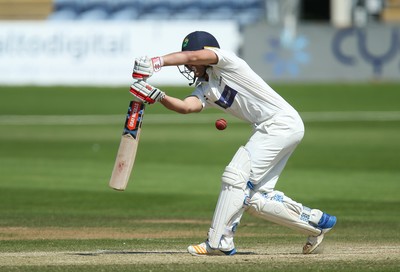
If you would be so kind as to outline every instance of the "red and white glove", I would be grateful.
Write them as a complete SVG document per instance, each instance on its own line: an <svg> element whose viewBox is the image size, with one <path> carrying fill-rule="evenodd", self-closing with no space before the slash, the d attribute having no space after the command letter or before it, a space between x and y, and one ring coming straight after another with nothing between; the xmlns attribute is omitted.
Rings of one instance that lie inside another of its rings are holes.
<svg viewBox="0 0 400 272"><path fill-rule="evenodd" d="M162 66L163 66L163 59L162 57L158 57L150 58L146 56L142 56L144 57L137 58L135 59L132 76L135 79L141 79L145 80L153 75L154 72L156 72L160 71Z"/></svg>
<svg viewBox="0 0 400 272"><path fill-rule="evenodd" d="M143 102L148 104L152 104L160 101L165 97L165 93L153 86L147 83L143 80L138 80L131 85L130 89L130 93Z"/></svg>

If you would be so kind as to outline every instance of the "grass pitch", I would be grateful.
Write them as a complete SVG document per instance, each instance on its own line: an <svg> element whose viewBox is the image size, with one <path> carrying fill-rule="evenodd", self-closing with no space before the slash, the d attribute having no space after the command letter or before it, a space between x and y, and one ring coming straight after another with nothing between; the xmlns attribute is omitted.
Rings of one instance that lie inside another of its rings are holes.
<svg viewBox="0 0 400 272"><path fill-rule="evenodd" d="M246 142L251 132L250 126L215 111L183 116L169 112L160 105L147 106L137 158L127 191L123 192L112 191L107 186L115 158L130 96L125 88L9 87L0 87L0 271L300 271L398 271L400 266L400 197L400 140L400 84L356 84L351 85L292 85L274 86L277 91L299 110L305 121L306 131L305 138L291 158L278 183L277 189L307 206L319 208L338 217L338 223L333 232L328 234L324 243L323 253L305 256L300 253L305 237L282 227L245 215L237 233L236 243L239 254L233 257L194 258L186 253L187 245L204 241L212 217L219 191L221 173L239 146ZM214 129L214 121L220 117L228 119L228 128L222 132ZM183 97L191 91L186 88L165 87L168 93Z"/></svg>

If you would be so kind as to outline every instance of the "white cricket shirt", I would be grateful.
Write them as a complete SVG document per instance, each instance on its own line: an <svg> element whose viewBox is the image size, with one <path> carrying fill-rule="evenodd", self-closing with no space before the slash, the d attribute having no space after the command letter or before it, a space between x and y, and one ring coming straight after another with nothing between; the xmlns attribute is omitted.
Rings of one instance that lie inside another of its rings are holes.
<svg viewBox="0 0 400 272"><path fill-rule="evenodd" d="M206 48L215 52L218 57L218 63L209 67L206 71L209 77L208 82L203 82L198 86L192 94L200 99L204 108L209 107L218 108L239 118L246 121L257 125L276 116L283 115L299 118L297 111L268 85L265 81L252 70L246 62L231 52L216 48Z"/></svg>

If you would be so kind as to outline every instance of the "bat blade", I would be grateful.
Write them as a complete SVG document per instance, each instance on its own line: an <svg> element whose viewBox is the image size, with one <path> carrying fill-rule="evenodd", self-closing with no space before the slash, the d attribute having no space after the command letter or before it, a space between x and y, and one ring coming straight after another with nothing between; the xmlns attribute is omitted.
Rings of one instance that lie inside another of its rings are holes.
<svg viewBox="0 0 400 272"><path fill-rule="evenodd" d="M135 160L136 155L139 142L140 135L145 106L143 103L135 101L130 101L130 102L121 139L111 177L109 182L109 186L114 189L120 191L124 191L127 186Z"/></svg>

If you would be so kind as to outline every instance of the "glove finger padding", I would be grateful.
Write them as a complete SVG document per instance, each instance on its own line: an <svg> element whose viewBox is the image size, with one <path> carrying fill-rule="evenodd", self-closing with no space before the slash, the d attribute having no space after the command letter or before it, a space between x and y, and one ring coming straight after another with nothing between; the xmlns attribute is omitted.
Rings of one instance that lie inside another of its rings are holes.
<svg viewBox="0 0 400 272"><path fill-rule="evenodd" d="M152 76L154 72L156 72L160 71L162 66L163 66L163 61L162 57L155 57L150 59L149 57L145 56L140 58L136 58L135 61L133 70L132 77L136 79L146 79Z"/></svg>
<svg viewBox="0 0 400 272"><path fill-rule="evenodd" d="M143 80L138 80L131 85L130 89L130 93L145 103L152 104L160 101L165 97L165 93L151 85L147 83Z"/></svg>
<svg viewBox="0 0 400 272"><path fill-rule="evenodd" d="M146 56L143 57L135 59L133 71L132 76L133 78L142 79L146 79L151 76L152 76L153 72L153 66L150 58Z"/></svg>

